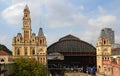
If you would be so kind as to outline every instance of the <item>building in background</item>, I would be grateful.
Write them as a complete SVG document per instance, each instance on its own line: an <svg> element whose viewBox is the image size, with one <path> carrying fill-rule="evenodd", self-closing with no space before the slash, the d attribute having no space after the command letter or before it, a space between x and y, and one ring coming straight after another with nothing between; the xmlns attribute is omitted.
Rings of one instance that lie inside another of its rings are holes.
<svg viewBox="0 0 120 76"><path fill-rule="evenodd" d="M44 63L45 65L46 61L46 52L47 48L46 37L44 35L42 28L40 28L37 37L35 33L32 33L31 23L30 12L30 11L27 5L26 5L24 9L24 15L22 20L23 22L22 29L22 33L18 33L17 36L13 37L12 44L12 48L13 54L12 52L13 57L24 57L35 58L42 63Z"/></svg>
<svg viewBox="0 0 120 76"><path fill-rule="evenodd" d="M7 52L4 50L0 50L0 76L9 76L13 74L14 72L13 67L14 63L11 61L11 57L12 57L11 53ZM1 46L0 45L0 47L1 47Z"/></svg>
<svg viewBox="0 0 120 76"><path fill-rule="evenodd" d="M101 33L99 38L105 38L109 39L110 43L110 44L114 44L115 43L114 32L111 28L105 28L101 30Z"/></svg>

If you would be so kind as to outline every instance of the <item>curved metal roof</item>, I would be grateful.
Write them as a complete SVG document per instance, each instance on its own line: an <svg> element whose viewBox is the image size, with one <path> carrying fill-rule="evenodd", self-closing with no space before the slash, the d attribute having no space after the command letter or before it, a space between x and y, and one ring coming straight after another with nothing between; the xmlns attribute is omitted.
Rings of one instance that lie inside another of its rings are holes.
<svg viewBox="0 0 120 76"><path fill-rule="evenodd" d="M47 53L60 52L58 53L68 52L66 53L70 52L74 52L87 53L95 53L96 51L95 47L88 43L84 41L83 41L76 37L72 35L68 35L60 39L59 40L58 42L54 43L47 48Z"/></svg>

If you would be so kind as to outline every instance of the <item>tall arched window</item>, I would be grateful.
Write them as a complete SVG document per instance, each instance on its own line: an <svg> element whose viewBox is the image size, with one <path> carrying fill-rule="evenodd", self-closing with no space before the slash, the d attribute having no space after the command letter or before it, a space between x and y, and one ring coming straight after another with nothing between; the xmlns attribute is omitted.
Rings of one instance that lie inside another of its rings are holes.
<svg viewBox="0 0 120 76"><path fill-rule="evenodd" d="M44 43L44 38L43 40L43 45Z"/></svg>
<svg viewBox="0 0 120 76"><path fill-rule="evenodd" d="M20 50L18 48L17 53L17 55L20 55Z"/></svg>
<svg viewBox="0 0 120 76"><path fill-rule="evenodd" d="M32 52L33 56L35 54L35 50L33 48Z"/></svg>
<svg viewBox="0 0 120 76"><path fill-rule="evenodd" d="M40 40L40 44L42 44L42 40Z"/></svg>
<svg viewBox="0 0 120 76"><path fill-rule="evenodd" d="M24 53L26 56L27 54L27 48L25 48Z"/></svg>
<svg viewBox="0 0 120 76"><path fill-rule="evenodd" d="M104 44L106 44L106 41L104 39Z"/></svg>

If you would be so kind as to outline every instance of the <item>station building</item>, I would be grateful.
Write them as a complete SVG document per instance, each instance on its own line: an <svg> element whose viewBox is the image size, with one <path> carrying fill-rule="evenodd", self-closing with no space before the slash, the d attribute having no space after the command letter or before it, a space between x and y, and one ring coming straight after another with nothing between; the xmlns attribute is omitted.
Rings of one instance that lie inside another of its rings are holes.
<svg viewBox="0 0 120 76"><path fill-rule="evenodd" d="M87 67L95 67L96 65L96 48L92 45L87 42L84 41L72 35L68 35L66 36L65 36L59 39L60 40L56 42L51 45L47 48L47 52L48 64L48 68L49 72L53 75L51 76L58 76L56 75L63 76L65 75L63 75L65 71L80 71L81 68L82 72L86 72L87 71Z"/></svg>

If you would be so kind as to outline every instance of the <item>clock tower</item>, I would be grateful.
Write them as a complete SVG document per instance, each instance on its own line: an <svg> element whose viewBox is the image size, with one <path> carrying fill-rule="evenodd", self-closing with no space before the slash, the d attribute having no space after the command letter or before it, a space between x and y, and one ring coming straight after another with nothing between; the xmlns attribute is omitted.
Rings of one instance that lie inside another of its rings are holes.
<svg viewBox="0 0 120 76"><path fill-rule="evenodd" d="M108 64L111 59L111 45L108 38L106 38L100 37L98 40L98 42L96 47L97 61L97 72L103 74L106 68L105 69L104 65L106 61Z"/></svg>
<svg viewBox="0 0 120 76"><path fill-rule="evenodd" d="M23 28L22 33L23 37L25 40L29 40L31 36L31 23L30 12L28 6L26 5L24 9L23 24L22 30Z"/></svg>
<svg viewBox="0 0 120 76"><path fill-rule="evenodd" d="M22 34L20 33L17 34L17 36L13 37L12 44L12 51L13 51L12 53L13 57L23 57L34 58L40 62L44 64L46 64L46 57L47 45L46 38L41 27L39 30L38 35L37 35L34 33L32 33L31 26L30 10L29 9L27 5L26 5L23 12L24 13L23 15L22 22L23 20L22 30Z"/></svg>

